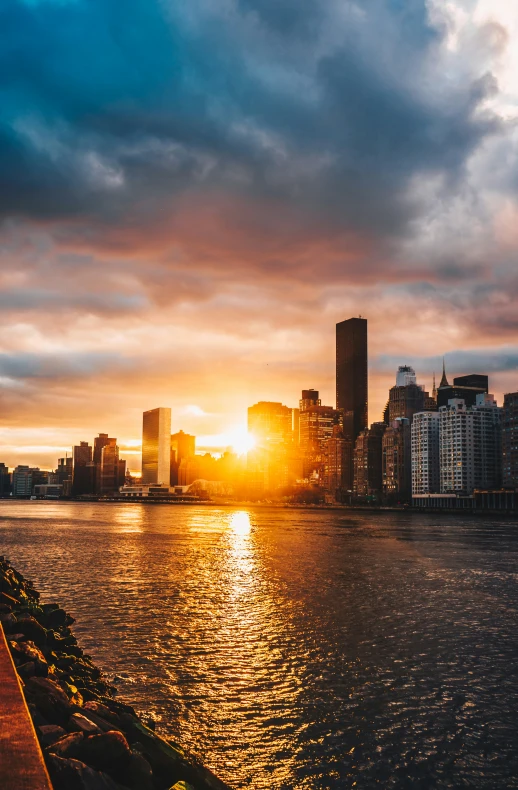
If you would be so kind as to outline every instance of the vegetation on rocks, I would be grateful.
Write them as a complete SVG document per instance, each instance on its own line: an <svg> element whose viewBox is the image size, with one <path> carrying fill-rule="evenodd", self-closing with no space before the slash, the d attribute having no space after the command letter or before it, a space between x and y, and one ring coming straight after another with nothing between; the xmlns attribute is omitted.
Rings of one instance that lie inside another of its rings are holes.
<svg viewBox="0 0 518 790"><path fill-rule="evenodd" d="M40 596L31 583L15 570L6 559L0 556L0 617L50 775L55 790L186 790L228 790L227 786L189 756L177 745L169 743L144 724L131 706L115 699L116 689L105 680L101 672L79 646L70 628L74 619L55 603L40 603Z"/></svg>

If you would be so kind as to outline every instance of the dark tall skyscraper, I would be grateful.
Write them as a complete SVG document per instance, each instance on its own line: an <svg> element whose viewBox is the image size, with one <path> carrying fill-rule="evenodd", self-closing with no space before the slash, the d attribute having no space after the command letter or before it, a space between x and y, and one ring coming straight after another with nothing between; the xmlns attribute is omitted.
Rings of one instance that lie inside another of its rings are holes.
<svg viewBox="0 0 518 790"><path fill-rule="evenodd" d="M368 419L368 363L367 340L367 320L363 318L351 318L336 324L336 407L344 412L343 430L344 436L354 442L361 431L367 429Z"/></svg>

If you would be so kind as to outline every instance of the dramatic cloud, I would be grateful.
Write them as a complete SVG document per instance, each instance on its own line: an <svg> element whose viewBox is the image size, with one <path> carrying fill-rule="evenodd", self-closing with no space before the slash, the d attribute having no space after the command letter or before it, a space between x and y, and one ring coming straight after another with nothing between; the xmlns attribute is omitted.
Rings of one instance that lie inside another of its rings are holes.
<svg viewBox="0 0 518 790"><path fill-rule="evenodd" d="M296 404L301 387L319 387L325 401L333 402L334 322L361 312L370 322L372 418L377 420L398 363L413 361L425 384L444 353L453 372L490 371L494 393L518 388L517 332L518 166L518 25L505 0L427 0L189 0L126 0L4 0L0 8L0 303L0 362L5 458L12 463L17 442L34 458L50 464L53 450L105 429L129 446L138 436L142 409L172 404L174 425L207 436L220 434L244 419L246 406L262 397ZM40 442L28 441L21 428L56 432Z"/></svg>

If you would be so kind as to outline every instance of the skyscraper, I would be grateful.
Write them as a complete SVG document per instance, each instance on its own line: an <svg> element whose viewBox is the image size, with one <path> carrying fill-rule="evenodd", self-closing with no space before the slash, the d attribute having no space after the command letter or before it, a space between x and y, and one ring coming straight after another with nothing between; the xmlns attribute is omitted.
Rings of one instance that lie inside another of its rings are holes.
<svg viewBox="0 0 518 790"><path fill-rule="evenodd" d="M413 496L425 494L439 493L440 487L439 435L439 422L440 418L439 411L424 411L414 414L411 429L412 491Z"/></svg>
<svg viewBox="0 0 518 790"><path fill-rule="evenodd" d="M72 495L77 496L92 495L95 491L95 485L96 479L95 470L96 468L92 456L92 447L85 441L81 441L79 445L73 447L73 474Z"/></svg>
<svg viewBox="0 0 518 790"><path fill-rule="evenodd" d="M345 320L336 324L336 407L344 411L343 430L345 438L355 441L361 431L367 429L368 419L368 364L367 341L367 320L360 317Z"/></svg>
<svg viewBox="0 0 518 790"><path fill-rule="evenodd" d="M503 457L503 484L505 488L514 489L518 489L518 392L504 394L504 399L502 433Z"/></svg>
<svg viewBox="0 0 518 790"><path fill-rule="evenodd" d="M192 458L195 454L195 445L196 439L194 435L186 434L182 430L170 436L170 485L177 485L179 482L179 468L182 460Z"/></svg>
<svg viewBox="0 0 518 790"><path fill-rule="evenodd" d="M142 485L170 485L171 426L171 408L158 407L143 413L142 458Z"/></svg>
<svg viewBox="0 0 518 790"><path fill-rule="evenodd" d="M467 406L464 400L452 398L447 405L440 407L440 479L441 493L464 495L471 495L475 489L488 489L500 487L501 479L502 460L501 453L501 411L491 395L478 393L475 406Z"/></svg>

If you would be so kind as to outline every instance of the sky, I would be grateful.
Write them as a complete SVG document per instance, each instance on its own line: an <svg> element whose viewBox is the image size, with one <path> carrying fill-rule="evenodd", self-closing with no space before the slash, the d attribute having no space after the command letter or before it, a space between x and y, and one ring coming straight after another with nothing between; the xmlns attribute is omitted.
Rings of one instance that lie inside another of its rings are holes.
<svg viewBox="0 0 518 790"><path fill-rule="evenodd" d="M379 420L399 364L413 364L419 382L431 389L433 370L440 376L443 355L449 375L487 371L494 395L518 390L518 18L509 0L129 0L3 0L0 6L0 461L52 467L72 445L104 432L116 437L131 469L138 469L142 411L159 406L171 406L173 428L197 434L199 447L222 447L246 422L246 407L262 399L297 405L302 387L319 389L324 404L334 405L335 322L360 314L369 320L369 420Z"/></svg>

